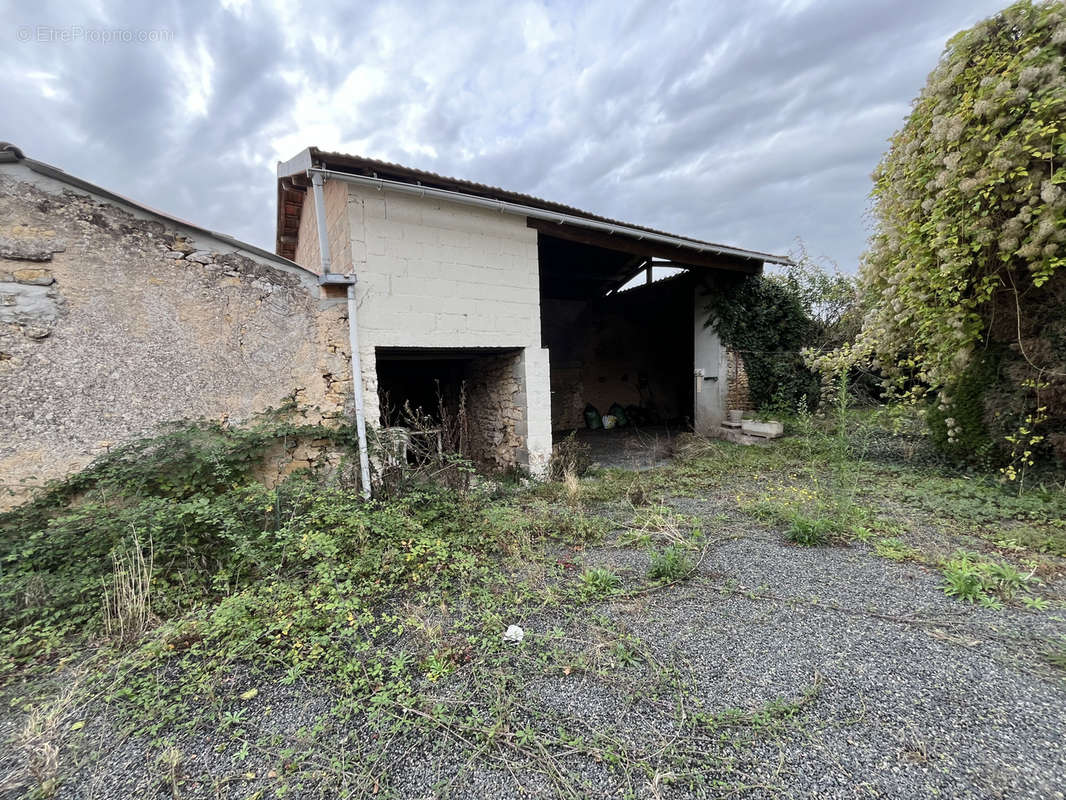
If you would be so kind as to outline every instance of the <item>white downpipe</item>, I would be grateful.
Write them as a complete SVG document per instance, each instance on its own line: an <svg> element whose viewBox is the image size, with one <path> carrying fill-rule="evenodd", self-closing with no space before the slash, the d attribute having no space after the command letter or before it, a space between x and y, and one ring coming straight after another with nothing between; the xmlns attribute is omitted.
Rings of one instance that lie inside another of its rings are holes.
<svg viewBox="0 0 1066 800"><path fill-rule="evenodd" d="M347 301L349 320L349 336L356 422L359 451L361 485L363 497L369 499L371 495L370 473L366 431L363 387L358 338L357 305L354 282L347 285Z"/></svg>
<svg viewBox="0 0 1066 800"><path fill-rule="evenodd" d="M317 173L311 176L313 188L322 273L327 276L331 271L331 262L324 203L323 176Z"/></svg>
<svg viewBox="0 0 1066 800"><path fill-rule="evenodd" d="M355 275L350 275L346 288L353 391L360 464L360 484L362 495L369 500L371 494L371 488L365 418L364 398L358 338L357 305L355 290ZM331 265L324 204L323 175L317 172L311 175L315 205L322 271L323 276L329 275Z"/></svg>
<svg viewBox="0 0 1066 800"><path fill-rule="evenodd" d="M436 198L453 202L541 220L581 227L676 247L791 266L792 262L788 257L700 242L680 237L656 233L625 225L615 224L564 213L453 191L385 179L363 176L320 168L312 168L307 171L313 178L324 175L334 179L365 186L424 197Z"/></svg>

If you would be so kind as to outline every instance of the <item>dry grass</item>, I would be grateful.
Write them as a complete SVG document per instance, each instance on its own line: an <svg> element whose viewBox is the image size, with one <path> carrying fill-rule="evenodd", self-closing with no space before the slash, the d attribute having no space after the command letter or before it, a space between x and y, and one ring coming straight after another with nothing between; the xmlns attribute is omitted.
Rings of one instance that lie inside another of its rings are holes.
<svg viewBox="0 0 1066 800"><path fill-rule="evenodd" d="M656 433L645 433L634 429L632 436L625 441L626 462L632 465L636 470L653 468L676 455L676 448L672 437L668 435L664 437Z"/></svg>
<svg viewBox="0 0 1066 800"><path fill-rule="evenodd" d="M147 556L135 530L132 539L126 548L116 550L112 555L113 568L110 586L105 585L103 599L103 615L106 633L124 644L138 640L152 625L154 620L151 608L151 585L154 562L154 552L151 539L148 543Z"/></svg>
<svg viewBox="0 0 1066 800"><path fill-rule="evenodd" d="M648 505L652 502L649 491L639 473L638 473L626 490L626 498L630 505L635 509Z"/></svg>
<svg viewBox="0 0 1066 800"><path fill-rule="evenodd" d="M565 489L567 504L572 508L576 508L580 505L581 497L581 490L580 479L574 470L568 467L564 470L563 477L563 484Z"/></svg>
<svg viewBox="0 0 1066 800"><path fill-rule="evenodd" d="M659 543L671 545L682 545L690 542L692 529L696 524L696 520L676 512L665 505L658 505L635 508L634 518L626 524L626 534L621 538L624 543Z"/></svg>
<svg viewBox="0 0 1066 800"><path fill-rule="evenodd" d="M59 759L63 736L67 729L79 682L77 678L67 683L65 687L48 706L31 708L21 730L6 744L14 749L16 764L7 774L0 777L0 795L49 797L55 793L59 782ZM21 790L22 794L14 795Z"/></svg>
<svg viewBox="0 0 1066 800"><path fill-rule="evenodd" d="M162 773L163 782L169 787L173 800L180 800L179 788L182 782L185 757L181 750L173 746L169 746L159 755L159 763Z"/></svg>

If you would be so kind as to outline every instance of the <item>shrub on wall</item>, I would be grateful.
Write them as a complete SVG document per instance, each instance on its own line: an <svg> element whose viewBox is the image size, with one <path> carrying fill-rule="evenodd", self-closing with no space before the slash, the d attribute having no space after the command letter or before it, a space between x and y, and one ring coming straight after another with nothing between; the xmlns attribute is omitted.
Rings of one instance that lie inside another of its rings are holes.
<svg viewBox="0 0 1066 800"><path fill-rule="evenodd" d="M746 277L713 294L707 308L710 313L708 324L716 329L725 344L740 356L748 376L749 400L756 408L770 406L794 409L802 403L815 404L819 393L819 378L805 363L803 351L821 352L852 339L859 326L856 280L835 270L825 271L813 262L801 242L792 257L795 264L782 272Z"/></svg>
<svg viewBox="0 0 1066 800"><path fill-rule="evenodd" d="M975 360L957 382L952 403L936 403L927 412L926 419L933 442L941 451L951 454L960 460L973 462L987 466L984 462L992 456L996 446L986 422L984 405L987 388L995 380L998 373L999 359L997 355L989 353Z"/></svg>
<svg viewBox="0 0 1066 800"><path fill-rule="evenodd" d="M1055 330L1064 330L1063 265L1066 259L1066 2L1019 2L952 39L874 175L874 232L861 272L870 311L856 342L815 363L832 371L858 359L871 359L897 393L916 399L933 394L941 419L961 419L961 394L980 395L981 424L1002 444L1011 430L1043 407L1049 428L1045 441L1055 441L1055 428L1066 433L1066 352L1051 341ZM990 349L1001 354L995 377L980 385L969 378ZM954 433L944 440L955 448L967 444Z"/></svg>
<svg viewBox="0 0 1066 800"><path fill-rule="evenodd" d="M750 402L758 408L775 405L793 407L801 401L811 402L817 395L818 388L815 376L804 364L800 352L808 343L814 326L796 295L780 282L762 275L751 275L713 294L707 308L710 313L707 325L715 328L724 343L736 351L742 358L747 375Z"/></svg>

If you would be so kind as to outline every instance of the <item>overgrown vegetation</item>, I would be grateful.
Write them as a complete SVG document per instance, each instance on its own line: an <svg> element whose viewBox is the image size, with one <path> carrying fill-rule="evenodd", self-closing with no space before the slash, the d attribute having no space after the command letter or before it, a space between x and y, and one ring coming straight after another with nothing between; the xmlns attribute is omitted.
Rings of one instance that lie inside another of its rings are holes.
<svg viewBox="0 0 1066 800"><path fill-rule="evenodd" d="M709 295L707 325L715 329L723 341L742 359L748 378L749 401L757 408L774 408L779 413L817 407L820 390L819 376L807 366L803 352L810 350L819 352L839 346L853 338L858 326L858 308L855 280L834 269L824 270L813 262L801 243L792 266L782 272L743 277Z"/></svg>
<svg viewBox="0 0 1066 800"><path fill-rule="evenodd" d="M795 544L810 546L845 543L856 536L865 536L868 512L856 501L871 427L868 421L850 414L852 399L845 377L826 385L835 389L828 412L816 416L803 409L792 418L791 426L798 435L798 446L806 451L806 459L788 477L788 481L768 487L755 496L742 495L738 497L741 507L757 515L785 526L787 540Z"/></svg>
<svg viewBox="0 0 1066 800"><path fill-rule="evenodd" d="M232 428L206 422L174 427L156 436L117 447L82 472L41 492L32 502L0 516L0 563L4 569L0 587L0 675L27 661L45 661L66 649L68 639L96 635L110 625L119 638L133 638L146 627L150 616L172 617L231 589L230 579L252 581L267 564L243 559L250 549L277 546L273 535L283 528L302 491L297 485L267 489L257 478L277 477L276 457L286 461L297 443L315 440L327 446L345 446L348 431L287 423L279 412L247 428ZM151 607L146 592L150 582L155 591Z"/></svg>
<svg viewBox="0 0 1066 800"><path fill-rule="evenodd" d="M1001 461L1016 461L1008 437L1028 439L1018 453L1028 450L1034 463L1066 455L1066 276L1066 132L1066 3L1022 1L952 38L875 174L874 215L877 226L862 268L863 299L870 310L857 341L820 360L821 365L835 372L859 359L871 359L896 394L916 399L935 396L935 413L930 417L939 442L956 456L980 461L994 451ZM1038 431L1033 432L1035 416L1043 417Z"/></svg>
<svg viewBox="0 0 1066 800"><path fill-rule="evenodd" d="M1023 574L1014 566L982 557L978 554L960 550L943 564L942 569L945 579L945 593L971 603L978 602L987 607L1002 608L1004 602L1011 600L1018 591L1032 581L1032 575Z"/></svg>
<svg viewBox="0 0 1066 800"><path fill-rule="evenodd" d="M652 553L647 575L651 580L664 582L680 580L688 575L692 570L694 566L686 551L682 546L675 544Z"/></svg>
<svg viewBox="0 0 1066 800"><path fill-rule="evenodd" d="M347 432L295 427L270 418L245 431L196 424L118 449L65 486L55 486L31 504L1 516L0 653L12 707L32 709L16 743L20 767L0 782L47 793L64 778L65 755L86 722L142 732L151 743L150 763L164 792L183 796L202 778L180 742L209 731L223 758L232 759L232 791L387 796L406 748L458 747L466 760L536 774L550 794L578 797L589 788L569 760L603 765L623 794L670 782L700 791L731 791L739 785L727 768L707 775L708 751L725 759L792 726L815 700L820 681L783 699L733 712L700 707L702 691L685 667L664 658L626 623L655 595L682 591L789 595L789 586L740 589L709 566L720 543L742 536L858 546L892 561L922 564L952 597L996 609L1012 605L1029 613L1058 613L1062 600L1049 590L1066 554L1066 501L1057 485L1008 492L991 476L959 474L915 456L915 444L894 435L899 420L880 412L854 412L844 385L832 415L789 418L790 429L804 431L763 450L691 437L679 441L674 463L638 473L606 469L578 478L570 461L557 480L522 488L474 478L451 487L434 469L395 482L391 495L368 502L343 478ZM545 682L572 678L628 698L670 733L651 746L531 699ZM252 732L250 718L265 719L284 690L324 699L325 707L297 738ZM284 475L273 454L294 452L307 440L339 449L325 467ZM53 679L70 683L73 695L60 706L31 699ZM616 547L637 553L636 565L609 557ZM525 629L521 644L503 638L510 624ZM265 757L270 767L245 770L241 763ZM699 503L722 503L712 515ZM945 539L930 546L930 529Z"/></svg>

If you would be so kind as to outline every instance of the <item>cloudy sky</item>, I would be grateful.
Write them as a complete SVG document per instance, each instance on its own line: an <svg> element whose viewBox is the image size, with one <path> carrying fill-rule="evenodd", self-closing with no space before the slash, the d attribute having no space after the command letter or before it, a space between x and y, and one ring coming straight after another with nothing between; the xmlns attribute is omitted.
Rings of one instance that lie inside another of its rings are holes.
<svg viewBox="0 0 1066 800"><path fill-rule="evenodd" d="M699 2L410 0L301 4L300 0L174 0L74 3L0 0L6 40L0 47L0 140L13 141L34 157L154 207L273 250L275 210L274 165L309 145L367 155L517 190L639 224L755 249L786 253L800 236L810 251L853 271L866 240L869 175L950 35L1005 6L1008 0L709 0Z"/></svg>

